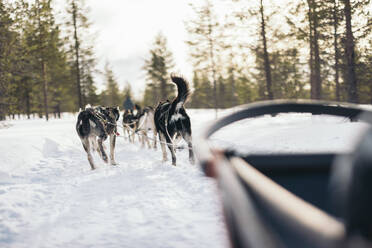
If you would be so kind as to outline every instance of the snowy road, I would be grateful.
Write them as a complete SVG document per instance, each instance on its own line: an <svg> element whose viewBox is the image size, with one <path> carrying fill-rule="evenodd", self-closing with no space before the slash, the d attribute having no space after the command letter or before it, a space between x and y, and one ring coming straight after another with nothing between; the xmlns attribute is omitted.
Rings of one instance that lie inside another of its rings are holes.
<svg viewBox="0 0 372 248"><path fill-rule="evenodd" d="M76 119L72 116L68 116L61 120L52 120L47 123L42 120L20 120L11 122L12 126L6 129L0 129L0 247L209 247L227 247L228 243L219 202L214 181L204 177L197 167L188 163L188 155L186 151L176 152L179 162L177 167L162 163L160 151L141 149L139 144L130 144L122 139L118 139L116 154L119 167L106 166L96 156L95 159L100 166L97 170L91 171L84 151L74 129ZM253 151L301 151L320 150L333 151L349 149L359 130L365 128L364 124L350 123L345 119L329 118L325 121L319 121L320 116L300 115L287 115L274 118L266 117L239 122L227 131L222 131L214 137L217 143L224 145L234 144L239 147ZM213 111L203 110L190 110L195 137L214 116Z"/></svg>

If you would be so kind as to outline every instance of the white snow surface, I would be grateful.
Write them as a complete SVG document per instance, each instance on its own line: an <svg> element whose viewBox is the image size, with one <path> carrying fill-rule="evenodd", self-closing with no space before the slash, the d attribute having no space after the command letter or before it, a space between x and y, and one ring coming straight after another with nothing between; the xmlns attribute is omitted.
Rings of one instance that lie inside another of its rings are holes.
<svg viewBox="0 0 372 248"><path fill-rule="evenodd" d="M122 138L117 139L116 159L118 166L105 165L97 155L95 160L99 167L96 171L91 170L81 143L75 131L76 116L65 114L63 119L46 121L38 119L8 121L8 127L0 129L0 247L164 247L228 247L229 243L215 181L204 176L197 165L190 165L187 150L177 151L177 167L171 166L170 162L163 163L160 148L156 151L141 147L139 143L132 144ZM362 123L352 123L345 119L326 116L313 116L306 114L287 114L274 117L268 116L241 121L225 128L212 136L212 143L218 146L235 148L243 152L262 153L285 152L343 152L351 150L367 125ZM202 130L214 120L214 110L187 110L191 118L194 138L200 134ZM218 114L221 116L236 110L225 110Z"/></svg>

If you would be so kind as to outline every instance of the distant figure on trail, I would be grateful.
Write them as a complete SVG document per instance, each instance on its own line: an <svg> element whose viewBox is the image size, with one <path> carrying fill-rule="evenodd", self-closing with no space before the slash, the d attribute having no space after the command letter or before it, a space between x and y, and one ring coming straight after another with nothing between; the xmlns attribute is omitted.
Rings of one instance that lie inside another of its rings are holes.
<svg viewBox="0 0 372 248"><path fill-rule="evenodd" d="M127 96L124 102L123 103L123 109L125 110L129 110L133 111L134 107L134 105L131 99L130 100L130 96Z"/></svg>

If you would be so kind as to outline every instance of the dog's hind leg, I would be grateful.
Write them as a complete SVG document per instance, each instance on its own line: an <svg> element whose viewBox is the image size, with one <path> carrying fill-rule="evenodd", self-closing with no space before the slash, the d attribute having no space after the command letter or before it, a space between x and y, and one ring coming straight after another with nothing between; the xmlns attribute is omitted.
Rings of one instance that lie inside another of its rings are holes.
<svg viewBox="0 0 372 248"><path fill-rule="evenodd" d="M128 139L130 143L134 143L132 141L131 133L129 129L129 127L127 127L126 130L128 135Z"/></svg>
<svg viewBox="0 0 372 248"><path fill-rule="evenodd" d="M144 148L145 146L145 132L144 131L140 131L138 134L139 136L139 140L141 144L141 148Z"/></svg>
<svg viewBox="0 0 372 248"><path fill-rule="evenodd" d="M194 164L195 163L194 152L193 154L192 138L190 134L188 133L183 133L182 135L184 139L187 143L188 144L189 156L189 160L191 164Z"/></svg>
<svg viewBox="0 0 372 248"><path fill-rule="evenodd" d="M125 140L127 140L126 133L126 129L123 125L122 130L123 128L123 136Z"/></svg>
<svg viewBox="0 0 372 248"><path fill-rule="evenodd" d="M92 138L90 138L91 142L90 141L91 145L91 148L92 150L97 152L98 153L99 153L97 141L96 137Z"/></svg>
<svg viewBox="0 0 372 248"><path fill-rule="evenodd" d="M157 149L157 132L155 127L154 126L153 131L154 144L153 147L156 151Z"/></svg>
<svg viewBox="0 0 372 248"><path fill-rule="evenodd" d="M108 163L108 160L107 155L103 146L103 140L102 138L98 138L98 145L101 156L101 157L105 163Z"/></svg>
<svg viewBox="0 0 372 248"><path fill-rule="evenodd" d="M181 141L182 137L178 132L172 139L172 145L173 143L176 147L180 141ZM177 152L177 148L174 148L174 151Z"/></svg>
<svg viewBox="0 0 372 248"><path fill-rule="evenodd" d="M91 145L90 141L88 137L86 137L82 139L81 140L84 148L87 153L88 160L90 164L92 170L96 169L95 168L94 162L93 159L91 152Z"/></svg>
<svg viewBox="0 0 372 248"><path fill-rule="evenodd" d="M164 163L166 160L167 162L167 155L165 145L166 141L164 136L161 132L157 133L159 134L159 138L162 152L163 158Z"/></svg>
<svg viewBox="0 0 372 248"><path fill-rule="evenodd" d="M175 151L172 141L169 136L165 136L167 143L167 145L171 153L172 159L172 165L176 166L176 160Z"/></svg>
<svg viewBox="0 0 372 248"><path fill-rule="evenodd" d="M114 134L110 134L110 161L111 165L117 165L117 163L115 161L115 154L114 149L115 151L116 135Z"/></svg>
<svg viewBox="0 0 372 248"><path fill-rule="evenodd" d="M128 133L130 138L130 142L133 143L134 143L135 139L135 134L133 133L131 128L128 128Z"/></svg>
<svg viewBox="0 0 372 248"><path fill-rule="evenodd" d="M143 134L143 138L145 139L145 143L146 142L149 149L151 148L150 142L148 136L147 131L144 131Z"/></svg>

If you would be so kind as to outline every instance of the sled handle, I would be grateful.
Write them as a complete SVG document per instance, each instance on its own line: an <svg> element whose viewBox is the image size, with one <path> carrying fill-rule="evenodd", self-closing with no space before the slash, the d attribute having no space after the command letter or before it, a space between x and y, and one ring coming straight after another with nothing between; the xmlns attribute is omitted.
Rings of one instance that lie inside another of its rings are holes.
<svg viewBox="0 0 372 248"><path fill-rule="evenodd" d="M275 100L271 101L265 101L243 105L241 110L224 117L218 120L208 127L201 136L197 143L199 148L195 150L202 164L212 158L212 155L208 146L207 139L214 133L220 129L232 123L243 119L261 116L268 114L291 113L310 113L318 115L323 114L344 117L346 117L353 121L358 120L364 121L372 125L372 111L366 109L356 104L336 102L330 102L311 100Z"/></svg>

